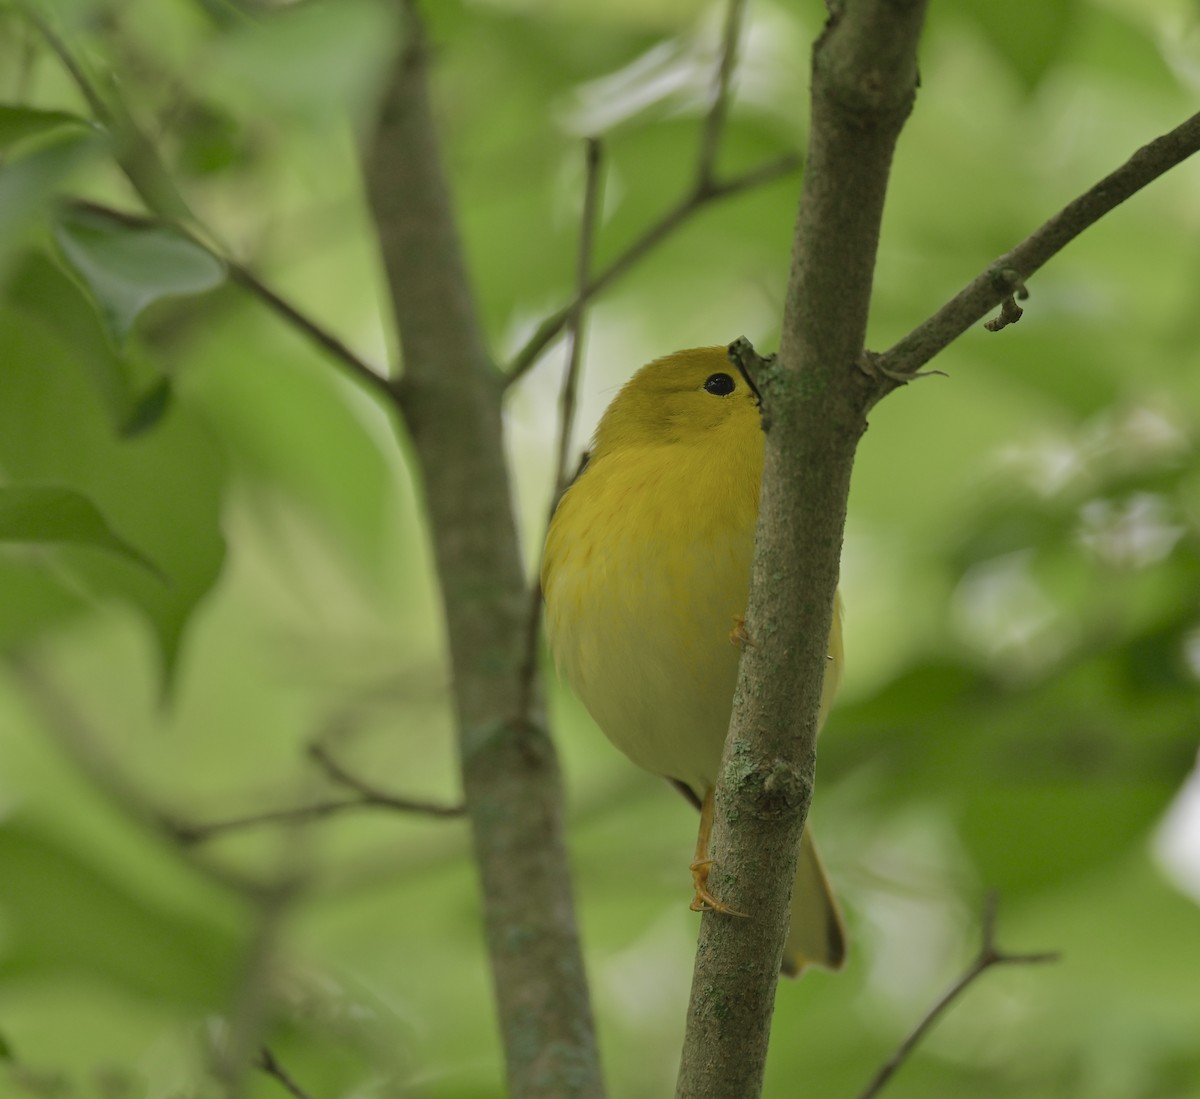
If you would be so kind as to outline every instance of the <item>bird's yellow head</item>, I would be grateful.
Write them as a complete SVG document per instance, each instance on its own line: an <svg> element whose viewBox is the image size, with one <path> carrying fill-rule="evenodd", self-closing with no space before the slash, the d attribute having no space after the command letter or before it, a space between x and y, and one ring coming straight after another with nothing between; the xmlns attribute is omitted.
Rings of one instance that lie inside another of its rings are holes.
<svg viewBox="0 0 1200 1099"><path fill-rule="evenodd" d="M592 451L593 459L627 449L693 443L715 448L752 449L761 451L761 424L756 394L728 358L725 346L684 350L653 361L638 371L614 398L597 428Z"/></svg>

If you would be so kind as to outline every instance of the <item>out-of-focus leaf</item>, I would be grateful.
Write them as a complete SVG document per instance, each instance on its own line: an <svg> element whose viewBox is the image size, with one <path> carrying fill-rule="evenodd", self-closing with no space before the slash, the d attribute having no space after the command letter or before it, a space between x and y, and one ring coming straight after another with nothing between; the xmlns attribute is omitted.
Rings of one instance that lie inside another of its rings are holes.
<svg viewBox="0 0 1200 1099"><path fill-rule="evenodd" d="M60 185L74 170L102 153L107 145L106 140L93 132L70 132L50 136L42 147L0 167L0 277L4 273L16 248L29 237L31 230L40 224L41 213L54 201Z"/></svg>
<svg viewBox="0 0 1200 1099"><path fill-rule="evenodd" d="M155 907L57 841L26 826L10 823L0 829L0 914L6 930L0 950L0 975L9 980L22 974L52 972L91 974L139 994L180 1003L217 1006L228 991L237 967L237 951L221 932L185 916Z"/></svg>
<svg viewBox="0 0 1200 1099"><path fill-rule="evenodd" d="M0 542L24 542L65 543L92 547L116 554L163 578L161 571L148 557L114 531L99 508L83 494L72 489L59 486L0 485Z"/></svg>
<svg viewBox="0 0 1200 1099"><path fill-rule="evenodd" d="M129 348L118 350L106 332L94 303L79 284L42 256L36 254L26 258L11 282L10 297L24 309L38 318L62 341L68 345L76 363L84 367L112 422L122 434L134 435L156 423L153 413L165 411L166 402L163 390L167 382L156 369L146 367Z"/></svg>
<svg viewBox="0 0 1200 1099"><path fill-rule="evenodd" d="M26 643L43 631L69 618L82 609L86 601L48 571L40 561L8 560L0 557L0 648Z"/></svg>
<svg viewBox="0 0 1200 1099"><path fill-rule="evenodd" d="M55 237L68 261L92 292L108 329L118 345L124 341L138 316L148 307L162 298L197 294L215 288L225 277L224 267L213 256L176 231L163 227L130 227L81 211L64 212L55 220Z"/></svg>
<svg viewBox="0 0 1200 1099"><path fill-rule="evenodd" d="M1000 5L989 0L966 0L960 7L962 13L974 22L990 43L1005 60L1029 91L1035 89L1048 70L1062 54L1067 45L1077 13L1078 0L1021 0Z"/></svg>
<svg viewBox="0 0 1200 1099"><path fill-rule="evenodd" d="M0 464L12 482L57 484L74 489L93 501L123 537L154 561L172 581L166 585L148 573L94 552L62 547L61 556L91 590L125 599L144 614L156 635L168 684L190 616L218 577L225 553L219 526L221 497L226 479L225 462L202 417L179 401L173 401L153 432L126 439L114 430L111 411L95 396L97 371L115 387L122 376L104 356L105 341L92 311L66 277L44 258L34 257L21 266L10 287L10 297L26 309L0 308L0 344L6 351L0 375ZM30 315L31 298L39 307Z"/></svg>
<svg viewBox="0 0 1200 1099"><path fill-rule="evenodd" d="M230 27L218 46L217 69L225 78L246 87L280 112L326 112L368 94L375 74L385 64L394 35L389 8L361 0L344 0L337 4L304 4L263 13L263 19Z"/></svg>
<svg viewBox="0 0 1200 1099"><path fill-rule="evenodd" d="M0 104L0 150L7 150L24 139L56 130L65 126L91 127L91 123L83 117L68 112L56 110L44 110L23 106Z"/></svg>

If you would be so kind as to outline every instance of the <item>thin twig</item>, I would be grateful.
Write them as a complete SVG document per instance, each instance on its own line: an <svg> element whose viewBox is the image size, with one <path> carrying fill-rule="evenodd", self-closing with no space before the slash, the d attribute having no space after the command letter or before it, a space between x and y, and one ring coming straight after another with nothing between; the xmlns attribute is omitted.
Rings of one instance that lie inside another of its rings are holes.
<svg viewBox="0 0 1200 1099"><path fill-rule="evenodd" d="M317 346L329 354L356 377L391 401L395 401L396 393L388 379L356 354L334 335L263 282L250 268L239 262L186 226L172 219L120 210L91 200L74 200L71 204L73 209L131 228L165 228L181 234L224 266L231 281L254 295Z"/></svg>
<svg viewBox="0 0 1200 1099"><path fill-rule="evenodd" d="M112 113L108 105L96 90L93 83L79 62L67 47L65 42L41 15L31 3L23 2L18 6L26 20L34 27L57 57L88 104L90 110L102 124L108 125L112 123Z"/></svg>
<svg viewBox="0 0 1200 1099"><path fill-rule="evenodd" d="M172 820L165 822L181 844L189 845L200 844L229 833L244 831L264 826L312 822L350 811L369 809L379 809L439 817L461 817L466 810L460 805L447 805L389 796L385 798L361 796L319 801L306 805L267 811L205 823L195 823Z"/></svg>
<svg viewBox="0 0 1200 1099"><path fill-rule="evenodd" d="M713 98L705 119L697 168L697 181L702 188L713 184L716 161L729 107L732 75L736 64L745 0L729 0L723 30L719 61L714 81Z"/></svg>
<svg viewBox="0 0 1200 1099"><path fill-rule="evenodd" d="M586 178L579 251L577 265L577 297L567 326L568 362L564 374L560 398L560 424L553 500L551 504L551 515L566 486L570 448L576 411L577 390L582 361L585 307L582 294L589 281L595 233L599 218L602 150L599 140L591 137L585 144Z"/></svg>
<svg viewBox="0 0 1200 1099"><path fill-rule="evenodd" d="M1006 299L1048 261L1088 227L1170 169L1200 150L1200 112L1139 149L1122 165L1063 208L1016 247L992 263L939 310L875 360L887 382L882 383L880 397L903 383L895 379L911 376L946 346Z"/></svg>
<svg viewBox="0 0 1200 1099"><path fill-rule="evenodd" d="M447 804L403 797L380 790L344 769L321 744L311 744L308 750L309 755L324 771L331 780L354 791L359 797L361 804L390 809L407 813L415 813L439 817L458 817L466 813L463 804Z"/></svg>
<svg viewBox="0 0 1200 1099"><path fill-rule="evenodd" d="M293 906L302 895L304 885L297 846L300 836L298 830L285 837L286 849L282 854L283 869L275 886L257 899L252 927L247 937L236 982L237 986L226 1014L227 1025L221 1042L214 1051L213 1069L223 1083L226 1099L241 1099L245 1094L249 1070L261 1064L254 1051L259 1049L268 1016L276 961L279 954L284 925Z"/></svg>
<svg viewBox="0 0 1200 1099"><path fill-rule="evenodd" d="M155 145L142 130L120 96L117 83L110 81L103 95L82 63L74 56L65 42L29 3L20 6L26 17L51 48L86 101L97 120L112 135L112 155L130 184L150 209L161 215L196 223L195 216L167 170Z"/></svg>
<svg viewBox="0 0 1200 1099"><path fill-rule="evenodd" d="M282 1065L269 1047L263 1046L260 1050L254 1064L261 1071L277 1080L288 1093L296 1099L313 1099L312 1094L301 1086Z"/></svg>
<svg viewBox="0 0 1200 1099"><path fill-rule="evenodd" d="M1058 952L1046 952L1014 954L1000 950L995 943L997 900L996 892L990 892L986 898L982 921L982 944L978 955L967 969L928 1011L857 1098L873 1099L908 1057L935 1022L964 991L989 969L998 965L1033 965L1058 961L1062 955Z"/></svg>
<svg viewBox="0 0 1200 1099"><path fill-rule="evenodd" d="M505 374L506 386L516 382L535 365L544 350L564 328L573 310L578 304L585 303L623 276L645 256L702 209L715 202L738 194L798 170L802 161L797 153L788 153L724 181L711 183L707 188L693 187L593 278L572 302L545 318L510 362Z"/></svg>
<svg viewBox="0 0 1200 1099"><path fill-rule="evenodd" d="M544 319L511 361L505 373L505 385L514 383L536 364L545 349L563 329L575 310L622 276L644 256L709 203L733 196L799 169L801 162L799 154L790 153L723 181L715 179L715 164L727 121L733 70L735 66L745 0L728 0L719 59L714 79L713 99L704 120L695 176L687 192L604 269L577 292L575 300Z"/></svg>
<svg viewBox="0 0 1200 1099"><path fill-rule="evenodd" d="M600 212L602 147L599 139L589 138L585 143L585 188L577 265L577 294L567 324L568 354L560 394L560 420L555 472L546 523L547 528L569 483L568 463L576 411L578 381L582 366L583 326L586 302L583 292L589 280L595 234ZM525 640L525 656L520 675L520 688L518 696L518 720L527 720L534 692L543 594L540 582L532 584Z"/></svg>
<svg viewBox="0 0 1200 1099"><path fill-rule="evenodd" d="M1023 309L1017 304L1015 296L1009 295L1001 304L1001 312L994 318L985 323L985 327L988 331L997 332L1008 326L1017 322L1023 315Z"/></svg>

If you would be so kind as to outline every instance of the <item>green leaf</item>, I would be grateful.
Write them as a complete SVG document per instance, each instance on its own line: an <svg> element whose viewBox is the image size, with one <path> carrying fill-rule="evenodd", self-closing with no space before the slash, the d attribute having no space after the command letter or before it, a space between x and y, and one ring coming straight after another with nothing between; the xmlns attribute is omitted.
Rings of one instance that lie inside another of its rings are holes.
<svg viewBox="0 0 1200 1099"><path fill-rule="evenodd" d="M69 488L58 486L0 486L0 542L17 542L64 543L87 546L116 554L145 568L161 579L165 579L161 570L145 555L114 531L99 508L83 494Z"/></svg>
<svg viewBox="0 0 1200 1099"><path fill-rule="evenodd" d="M19 142L27 138L51 132L66 126L92 127L87 119L69 112L54 110L43 110L22 106L0 104L0 151L6 151Z"/></svg>
<svg viewBox="0 0 1200 1099"><path fill-rule="evenodd" d="M217 287L225 277L225 268L216 258L178 232L165 227L140 227L123 225L84 211L69 211L58 216L53 233L67 260L92 292L109 331L118 345L124 341L136 320L145 309L163 298L198 294Z"/></svg>
<svg viewBox="0 0 1200 1099"><path fill-rule="evenodd" d="M59 973L81 975L113 984L135 994L171 1002L214 1006L221 1003L236 972L237 953L224 933L192 916L169 911L139 895L106 868L88 861L57 838L41 833L29 823L11 823L0 829L0 874L5 882L0 908L6 933L0 959L0 976L10 979Z"/></svg>
<svg viewBox="0 0 1200 1099"><path fill-rule="evenodd" d="M15 1060L15 1055L11 1044L3 1033L0 1031L0 1061L6 1061L11 1062Z"/></svg>
<svg viewBox="0 0 1200 1099"><path fill-rule="evenodd" d="M9 297L69 347L73 361L84 367L113 424L122 435L132 437L146 431L158 421L168 405L169 384L156 367L146 363L129 348L116 348L100 317L96 304L83 286L42 255L32 255L18 267L11 284Z"/></svg>
<svg viewBox="0 0 1200 1099"><path fill-rule="evenodd" d="M11 482L53 484L73 489L93 501L120 534L155 562L170 579L170 585L109 555L65 545L60 552L86 591L127 601L143 615L154 632L162 658L165 686L169 684L191 616L218 578L225 554L220 528L221 501L227 474L223 455L202 415L181 398L170 401L154 430L131 437L114 425L113 409L125 407L127 415L117 421L128 427L141 391L122 381L120 362L106 344L94 312L75 285L44 256L34 256L18 267L10 283L8 303L0 299L0 345L4 350L0 381L0 464ZM103 400L97 398L97 380L115 390ZM61 610L61 603L46 595L45 605Z"/></svg>
<svg viewBox="0 0 1200 1099"><path fill-rule="evenodd" d="M1001 55L1029 92L1034 90L1050 68L1062 55L1070 40L1077 14L1078 0L1021 0L1001 5L992 0L968 0L962 7L962 13L975 24L994 49Z"/></svg>
<svg viewBox="0 0 1200 1099"><path fill-rule="evenodd" d="M71 590L71 580L48 571L43 562L31 558L23 559L19 555L0 554L0 651L27 644L31 639L68 620L87 606L87 601L77 590Z"/></svg>
<svg viewBox="0 0 1200 1099"><path fill-rule="evenodd" d="M0 276L3 276L8 260L39 225L42 213L54 200L62 183L78 168L104 151L107 141L94 132L53 134L38 150L4 164L0 171Z"/></svg>

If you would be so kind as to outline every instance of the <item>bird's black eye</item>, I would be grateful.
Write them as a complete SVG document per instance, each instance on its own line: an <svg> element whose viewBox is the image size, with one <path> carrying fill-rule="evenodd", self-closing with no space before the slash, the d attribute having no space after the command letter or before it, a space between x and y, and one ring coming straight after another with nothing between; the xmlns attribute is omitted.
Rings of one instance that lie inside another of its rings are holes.
<svg viewBox="0 0 1200 1099"><path fill-rule="evenodd" d="M723 397L733 392L736 386L734 379L728 373L715 373L707 378L702 387L710 394Z"/></svg>

